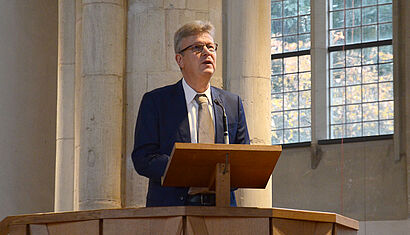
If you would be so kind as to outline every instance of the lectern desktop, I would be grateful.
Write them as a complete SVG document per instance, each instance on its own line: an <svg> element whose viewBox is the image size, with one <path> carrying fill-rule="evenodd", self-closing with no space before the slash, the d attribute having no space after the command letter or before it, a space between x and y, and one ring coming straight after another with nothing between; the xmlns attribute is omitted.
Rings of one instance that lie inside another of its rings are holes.
<svg viewBox="0 0 410 235"><path fill-rule="evenodd" d="M216 195L216 207L229 207L230 193L230 188L265 188L267 184L281 153L281 146L226 144L203 144L181 143L175 143L175 144L162 181L163 186L184 187L207 187L210 189L215 189Z"/></svg>

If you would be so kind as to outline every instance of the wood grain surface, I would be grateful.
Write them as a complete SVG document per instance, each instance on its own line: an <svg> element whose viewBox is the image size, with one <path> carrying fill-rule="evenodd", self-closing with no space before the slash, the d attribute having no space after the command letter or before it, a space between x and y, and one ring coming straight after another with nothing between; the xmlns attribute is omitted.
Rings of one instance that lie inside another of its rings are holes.
<svg viewBox="0 0 410 235"><path fill-rule="evenodd" d="M272 173L282 151L281 146L261 145L221 144L213 144L175 143L174 147L163 178L161 183L165 186L182 187L209 187L209 181L213 176L216 163L226 163L228 157L228 162L231 166L231 187L246 188L265 188L268 181Z"/></svg>
<svg viewBox="0 0 410 235"><path fill-rule="evenodd" d="M114 231L115 226L124 227L117 225L123 223L149 223L143 221L154 221L147 225L143 225L153 229L157 229L157 224L170 224L169 227L172 228L173 234L178 234L181 230L184 219L191 216L196 217L203 217L207 230L211 235L211 226L209 224L211 220L213 224L222 223L234 223L228 221L243 221L241 220L259 221L258 219L272 220L272 223L279 224L280 219L298 221L306 226L311 222L317 223L322 227L322 223L335 224L335 232L344 235L356 234L359 227L358 221L335 213L312 211L281 208L256 208L234 207L221 208L215 207L208 207L182 206L180 207L163 207L112 209L71 212L51 213L42 213L27 215L11 216L6 218L0 223L1 231L0 235L15 235L26 234L27 226L31 229L35 229L35 225L46 225L50 235L55 234L65 234L62 232L68 227L83 231L84 226L97 229L101 227L101 221L104 228L112 227L110 231ZM192 224L198 224L198 220L194 218ZM162 230L153 230L161 234ZM86 234L94 234L93 230ZM178 226L170 225L172 224L178 224ZM155 223L162 220L165 221ZM57 231L60 233L53 233Z"/></svg>

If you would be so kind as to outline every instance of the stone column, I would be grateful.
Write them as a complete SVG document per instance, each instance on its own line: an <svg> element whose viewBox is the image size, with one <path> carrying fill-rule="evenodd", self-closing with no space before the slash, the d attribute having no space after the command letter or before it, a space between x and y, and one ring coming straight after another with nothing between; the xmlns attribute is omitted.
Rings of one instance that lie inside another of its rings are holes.
<svg viewBox="0 0 410 235"><path fill-rule="evenodd" d="M327 29L328 27L326 18L327 19L328 0L318 0L312 1L311 10L311 32L312 37L311 44L311 52L312 70L311 74L312 82L312 128L312 145L317 145L318 140L324 139L328 139L328 130L327 126L328 114L328 103L325 91L328 89L328 70L326 65L327 63Z"/></svg>
<svg viewBox="0 0 410 235"><path fill-rule="evenodd" d="M59 24L58 39L58 71L57 94L57 119L56 142L56 160L55 183L55 211L70 211L74 209L73 205L74 201L74 101L75 95L74 91L75 83L75 18L76 15L75 8L75 1L69 0L59 0L58 7Z"/></svg>
<svg viewBox="0 0 410 235"><path fill-rule="evenodd" d="M225 23L226 26L224 38L225 49L226 51L224 67L224 76L227 90L231 91L240 95L243 101L245 111L247 119L249 133L251 138L251 144L263 144L267 145L271 144L270 135L270 64L270 1L264 0L249 1L247 0L226 0L224 7ZM238 190L237 195L237 199L239 206L247 206L272 207L272 197L271 180L265 190L260 189Z"/></svg>
<svg viewBox="0 0 410 235"><path fill-rule="evenodd" d="M410 60L410 30L408 24L410 21L410 2L406 0L393 0L393 35L394 71L395 115L395 132L394 136L395 152L395 160L398 161L402 158L406 158L407 162L407 179L408 213L410 216L410 70L409 66Z"/></svg>
<svg viewBox="0 0 410 235"><path fill-rule="evenodd" d="M78 111L81 104L81 89L82 65L82 8L83 10L82 1L84 0L75 0L76 4L75 21L75 26L76 30L75 37L75 71L75 90L74 94L75 98L74 100L75 106L74 121L75 125L74 138L74 192L73 200L74 199L73 205L75 210L78 210L79 206L78 198L79 194L79 172L80 140L80 136L81 132L77 129L77 123L79 123L81 119L81 113Z"/></svg>
<svg viewBox="0 0 410 235"><path fill-rule="evenodd" d="M77 22L81 22L77 27L77 58L81 57L78 62L76 84L76 101L75 140L77 172L75 206L78 210L121 207L121 167L123 115L123 86L125 59L125 10L126 4L124 0L84 0L77 2L77 14L80 14L81 18L77 17Z"/></svg>
<svg viewBox="0 0 410 235"><path fill-rule="evenodd" d="M142 97L144 93L159 87L175 83L182 77L174 58L173 37L176 30L185 23L196 20L210 21L216 27L215 40L221 45L218 51L217 70L211 81L212 85L222 87L222 63L223 59L222 54L223 50L222 39L222 0L210 0L206 1L190 0L128 0L127 72L126 88L127 90L126 133L126 156L125 163L126 173L125 180L124 204L126 207L135 206L145 206L145 201L147 189L147 178L138 175L134 169L130 156L134 145L134 129L139 106Z"/></svg>
<svg viewBox="0 0 410 235"><path fill-rule="evenodd" d="M0 145L0 222L5 216L49 211L53 211L54 187L56 128L57 52L58 15L57 0L38 0L36 1L0 1Z"/></svg>

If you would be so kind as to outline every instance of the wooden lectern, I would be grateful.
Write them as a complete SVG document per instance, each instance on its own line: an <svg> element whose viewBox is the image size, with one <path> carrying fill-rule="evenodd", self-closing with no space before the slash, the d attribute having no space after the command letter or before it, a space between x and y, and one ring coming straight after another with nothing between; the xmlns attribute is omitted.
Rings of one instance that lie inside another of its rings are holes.
<svg viewBox="0 0 410 235"><path fill-rule="evenodd" d="M229 196L230 188L264 188L267 183L281 152L281 146L233 145L176 143L162 180L164 186L191 187L207 187L216 190L216 207L210 207L189 206L112 209L57 213L48 213L14 216L9 216L0 222L0 235L98 235L159 234L188 235L229 234L304 235L331 235L337 234L350 235L357 234L359 227L358 221L333 213L320 212L275 208L263 208L229 207Z"/></svg>
<svg viewBox="0 0 410 235"><path fill-rule="evenodd" d="M230 203L230 188L265 188L267 184L281 153L281 146L226 144L203 144L181 143L176 142L162 180L162 186L185 187L207 187L211 190L216 190L216 207L229 207Z"/></svg>

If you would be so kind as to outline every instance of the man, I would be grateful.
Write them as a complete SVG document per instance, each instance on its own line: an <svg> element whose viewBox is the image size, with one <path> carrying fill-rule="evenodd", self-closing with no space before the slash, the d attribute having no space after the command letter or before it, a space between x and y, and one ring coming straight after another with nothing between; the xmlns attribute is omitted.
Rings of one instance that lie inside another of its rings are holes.
<svg viewBox="0 0 410 235"><path fill-rule="evenodd" d="M226 91L210 86L210 80L216 69L216 58L217 45L213 38L214 28L211 24L197 21L182 26L175 34L174 41L175 59L181 70L183 78L175 84L156 89L145 94L142 99L138 115L135 132L134 147L132 158L136 170L139 174L149 178L149 183L146 206L215 205L215 195L201 188L161 187L161 180L175 142L208 143L224 143L223 114L222 104L225 108L228 121L228 127L230 143L237 144L249 144L249 138L244 111L240 97ZM235 196L231 191L231 205L236 206Z"/></svg>

